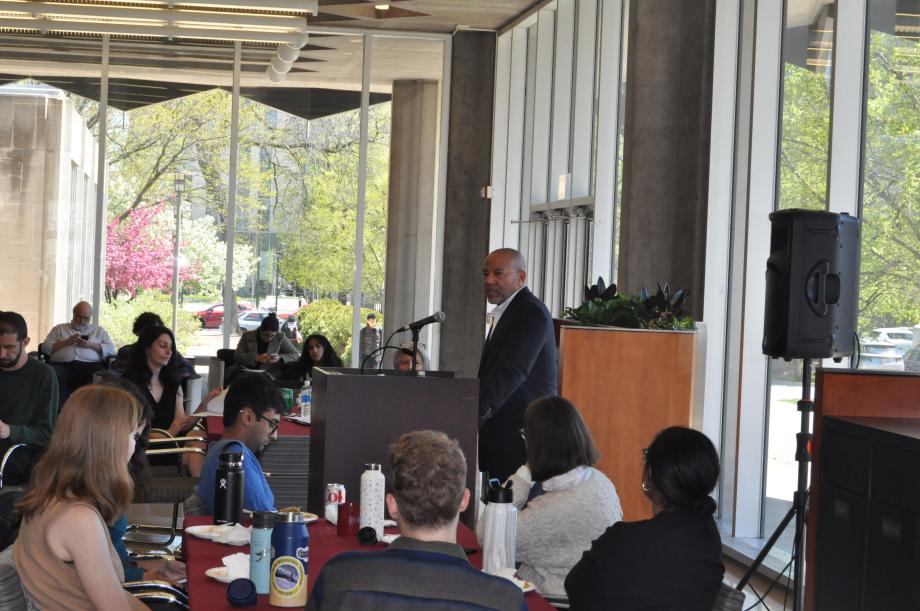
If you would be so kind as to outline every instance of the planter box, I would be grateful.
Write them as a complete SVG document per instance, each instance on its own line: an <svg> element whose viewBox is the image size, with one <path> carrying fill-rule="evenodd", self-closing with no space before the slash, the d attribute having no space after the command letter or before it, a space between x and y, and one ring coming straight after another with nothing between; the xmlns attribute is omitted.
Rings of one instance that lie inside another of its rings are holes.
<svg viewBox="0 0 920 611"><path fill-rule="evenodd" d="M575 403L593 436L601 457L597 467L607 475L616 486L626 521L651 518L651 506L641 489L643 462L642 452L660 430L673 425L689 426L698 430L702 429L702 416L705 352L705 332L702 323L693 331L638 330L602 327L564 326L560 329L559 359L560 394Z"/></svg>

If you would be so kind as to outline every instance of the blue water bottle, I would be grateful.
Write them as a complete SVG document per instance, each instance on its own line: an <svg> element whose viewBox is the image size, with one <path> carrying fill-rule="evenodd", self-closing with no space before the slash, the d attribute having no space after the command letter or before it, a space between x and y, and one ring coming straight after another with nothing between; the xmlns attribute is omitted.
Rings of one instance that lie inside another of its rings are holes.
<svg viewBox="0 0 920 611"><path fill-rule="evenodd" d="M250 544L250 559L249 578L255 585L257 594L269 594L272 557L272 534L275 522L275 512L254 512L252 518L252 524Z"/></svg>
<svg viewBox="0 0 920 611"><path fill-rule="evenodd" d="M271 568L269 605L279 607L305 607L307 598L307 576L309 549L309 537L303 513L299 512L277 512L271 539L273 552Z"/></svg>

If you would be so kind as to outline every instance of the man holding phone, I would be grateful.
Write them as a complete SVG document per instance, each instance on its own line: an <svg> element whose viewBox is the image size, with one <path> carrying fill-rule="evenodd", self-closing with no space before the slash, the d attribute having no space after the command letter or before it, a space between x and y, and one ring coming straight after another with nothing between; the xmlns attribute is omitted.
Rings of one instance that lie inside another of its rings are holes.
<svg viewBox="0 0 920 611"><path fill-rule="evenodd" d="M109 334L100 326L92 324L93 310L91 304L81 301L73 307L71 322L55 325L41 345L41 351L50 357L50 363L57 373L59 384L61 406L73 391L82 386L91 383L93 374L101 368L101 364L108 358L115 355L115 349Z"/></svg>

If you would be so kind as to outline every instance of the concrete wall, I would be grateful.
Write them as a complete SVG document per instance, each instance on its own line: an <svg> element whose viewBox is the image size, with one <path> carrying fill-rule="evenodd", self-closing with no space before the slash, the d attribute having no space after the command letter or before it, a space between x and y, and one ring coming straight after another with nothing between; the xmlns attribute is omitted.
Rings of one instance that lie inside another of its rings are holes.
<svg viewBox="0 0 920 611"><path fill-rule="evenodd" d="M454 35L451 72L452 76L447 174L443 276L443 308L449 317L441 326L440 369L455 371L459 377L476 377L484 337L486 301L482 286L481 271L484 258L488 251L490 208L488 200L481 199L480 189L491 182L491 144L494 86L495 34L482 32L462 32Z"/></svg>
<svg viewBox="0 0 920 611"><path fill-rule="evenodd" d="M394 329L428 315L432 276L435 201L436 197L437 142L439 107L439 84L431 81L396 81L393 87L389 185L387 219L387 244L385 294L385 336ZM421 341L429 345L427 328L422 335ZM398 337L393 341L409 341L409 335Z"/></svg>
<svg viewBox="0 0 920 611"><path fill-rule="evenodd" d="M656 281L670 281L672 288L690 288L691 295L688 305L697 320L702 320L704 278L715 1L686 2L682 0L645 0L630 3L625 123L623 181L618 278L621 293L636 294L642 286L654 291Z"/></svg>
<svg viewBox="0 0 920 611"><path fill-rule="evenodd" d="M68 320L71 307L78 299L91 297L95 178L96 143L70 102L57 91L49 88L23 86L0 89L0 241L0 292L3 296L2 309L17 311L25 317L33 342L41 341L52 325Z"/></svg>

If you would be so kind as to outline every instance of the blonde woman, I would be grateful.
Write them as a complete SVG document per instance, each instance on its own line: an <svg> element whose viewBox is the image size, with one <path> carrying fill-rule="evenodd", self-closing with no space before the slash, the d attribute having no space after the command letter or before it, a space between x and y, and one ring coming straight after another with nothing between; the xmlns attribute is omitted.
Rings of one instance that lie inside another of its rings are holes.
<svg viewBox="0 0 920 611"><path fill-rule="evenodd" d="M141 404L127 391L113 387L89 386L76 391L65 404L48 447L33 471L31 488L16 507L24 518L13 554L26 596L38 609L103 609L112 611L148 608L123 589L124 576L121 562L109 538L107 527L117 521L131 503L133 486L127 465L144 425Z"/></svg>

